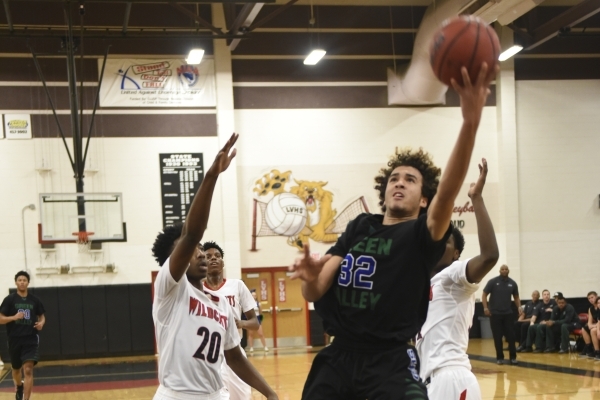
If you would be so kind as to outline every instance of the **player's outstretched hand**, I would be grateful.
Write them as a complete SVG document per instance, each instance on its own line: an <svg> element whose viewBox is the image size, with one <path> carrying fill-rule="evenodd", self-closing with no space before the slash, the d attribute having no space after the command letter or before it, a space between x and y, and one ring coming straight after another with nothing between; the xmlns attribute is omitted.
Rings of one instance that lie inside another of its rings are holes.
<svg viewBox="0 0 600 400"><path fill-rule="evenodd" d="M489 67L485 61L482 65L478 76L476 82L472 83L467 70L464 66L460 69L463 77L463 86L460 86L453 78L451 83L455 91L459 94L461 101L461 107L464 120L478 124L481 117L481 113L490 92L489 88L490 84L499 71L498 63L493 67L496 73L488 74Z"/></svg>
<svg viewBox="0 0 600 400"><path fill-rule="evenodd" d="M34 328L38 331L41 331L43 328L44 324L38 321L34 324Z"/></svg>
<svg viewBox="0 0 600 400"><path fill-rule="evenodd" d="M488 171L487 160L484 158L482 158L482 164L478 165L480 172L480 174L476 183L471 183L468 193L469 198L473 199L475 197L481 196L486 180L487 175Z"/></svg>
<svg viewBox="0 0 600 400"><path fill-rule="evenodd" d="M211 174L218 175L226 170L229 166L232 160L236 155L236 149L232 149L238 138L240 134L233 133L231 137L217 155L212 165L207 172L207 174Z"/></svg>
<svg viewBox="0 0 600 400"><path fill-rule="evenodd" d="M291 277L291 279L300 279L307 282L312 282L316 281L325 264L331 257L331 255L326 255L318 260L316 260L310 256L310 251L309 244L307 243L303 245L304 257L296 259L293 265L289 267L289 271L293 271L294 273Z"/></svg>

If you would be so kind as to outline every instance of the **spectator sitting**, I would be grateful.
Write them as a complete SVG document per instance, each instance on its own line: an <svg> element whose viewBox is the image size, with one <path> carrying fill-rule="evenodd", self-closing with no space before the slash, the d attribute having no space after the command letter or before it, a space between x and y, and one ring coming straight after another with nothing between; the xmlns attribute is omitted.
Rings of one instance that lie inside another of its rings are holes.
<svg viewBox="0 0 600 400"><path fill-rule="evenodd" d="M582 331L582 335L585 342L585 346L583 350L580 354L580 356L586 356L592 358L594 358L599 349L598 346L597 334L592 335L590 330L598 328L597 327L598 320L596 315L598 311L597 304L598 295L595 291L591 291L586 295L591 305L588 310L588 323L583 327Z"/></svg>
<svg viewBox="0 0 600 400"><path fill-rule="evenodd" d="M538 290L534 290L532 294L532 300L528 302L524 305L523 313L521 313L518 319L515 323L515 332L516 336L519 341L519 346L517 349L518 352L522 352L526 347L526 343L528 331L531 321L531 319L535 311L537 306L540 302L540 294Z"/></svg>
<svg viewBox="0 0 600 400"><path fill-rule="evenodd" d="M542 301L538 303L533 313L528 330L525 348L520 351L523 352L532 352L533 350L532 346L535 341L536 349L534 352L539 353L543 352L544 348L544 332L540 332L541 330L545 331L546 323L551 317L553 308L556 306L555 300L550 298L550 294L549 290L545 289L542 292Z"/></svg>
<svg viewBox="0 0 600 400"><path fill-rule="evenodd" d="M559 354L568 353L569 341L569 333L576 329L581 329L581 324L578 315L577 315L573 306L567 303L565 298L561 296L557 296L557 306L553 309L551 318L546 324L545 332L546 340L546 347L544 351L545 353L556 352L554 337L555 339L555 334L560 333L560 349Z"/></svg>
<svg viewBox="0 0 600 400"><path fill-rule="evenodd" d="M598 361L600 360L600 350L597 350L600 348L599 344L600 340L600 297L597 297L596 302L596 313L595 317L598 322L597 322L595 326L591 328L591 331L592 341L594 337L596 338L595 343L594 341L596 347L595 348L597 349L595 353L595 360Z"/></svg>

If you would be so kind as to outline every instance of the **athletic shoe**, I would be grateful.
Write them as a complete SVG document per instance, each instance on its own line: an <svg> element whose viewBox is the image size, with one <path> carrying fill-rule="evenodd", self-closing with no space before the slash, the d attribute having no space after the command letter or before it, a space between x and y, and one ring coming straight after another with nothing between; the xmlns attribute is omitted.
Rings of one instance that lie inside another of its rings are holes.
<svg viewBox="0 0 600 400"><path fill-rule="evenodd" d="M558 351L558 354L566 354L569 352L566 350L562 350L562 349Z"/></svg>
<svg viewBox="0 0 600 400"><path fill-rule="evenodd" d="M542 353L546 351L543 349L539 349L535 348L537 349L533 350L533 353Z"/></svg>
<svg viewBox="0 0 600 400"><path fill-rule="evenodd" d="M515 359L511 359L510 362L511 365L518 365L518 361Z"/></svg>
<svg viewBox="0 0 600 400"><path fill-rule="evenodd" d="M533 351L532 347L526 347L520 352L524 353L528 353L533 352Z"/></svg>
<svg viewBox="0 0 600 400"><path fill-rule="evenodd" d="M269 351L269 348L268 347L264 347L264 351L267 352Z"/></svg>
<svg viewBox="0 0 600 400"><path fill-rule="evenodd" d="M253 347L250 347L249 352L253 353L252 352L254 351Z"/></svg>
<svg viewBox="0 0 600 400"><path fill-rule="evenodd" d="M22 382L21 385L17 386L16 390L15 399L18 400L23 400L23 396L24 382Z"/></svg>
<svg viewBox="0 0 600 400"><path fill-rule="evenodd" d="M504 364L504 360L499 360L501 359L497 360L497 364L499 365L503 365Z"/></svg>
<svg viewBox="0 0 600 400"><path fill-rule="evenodd" d="M552 348L550 348L545 350L544 349L544 353L552 353L556 352L556 350Z"/></svg>

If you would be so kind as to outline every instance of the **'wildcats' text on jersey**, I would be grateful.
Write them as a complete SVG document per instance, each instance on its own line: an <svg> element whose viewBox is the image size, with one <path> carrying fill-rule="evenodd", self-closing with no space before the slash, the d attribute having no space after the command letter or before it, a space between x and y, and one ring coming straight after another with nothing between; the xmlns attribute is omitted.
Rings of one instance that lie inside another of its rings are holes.
<svg viewBox="0 0 600 400"><path fill-rule="evenodd" d="M421 361L421 379L427 379L436 370L442 367L453 366L463 366L472 369L467 354L469 329L472 323L475 300L475 293L480 285L469 283L466 277L466 267L469 260L456 261L431 279L431 300L426 321L421 330L416 345Z"/></svg>
<svg viewBox="0 0 600 400"><path fill-rule="evenodd" d="M240 340L231 308L224 298L198 290L190 284L185 275L177 283L172 277L169 270L170 259L167 259L157 276L154 286L153 314L159 358L158 378L161 385L174 391L194 395L205 395L217 393L223 385L220 373L220 368L224 358L223 352L237 346Z"/></svg>

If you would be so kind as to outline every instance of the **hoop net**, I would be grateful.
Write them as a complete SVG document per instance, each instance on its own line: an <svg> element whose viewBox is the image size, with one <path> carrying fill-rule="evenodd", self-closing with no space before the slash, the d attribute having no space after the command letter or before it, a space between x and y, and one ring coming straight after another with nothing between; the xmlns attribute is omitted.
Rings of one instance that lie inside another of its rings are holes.
<svg viewBox="0 0 600 400"><path fill-rule="evenodd" d="M78 247L78 253L87 253L89 252L91 247L92 241L89 237L95 234L92 232L81 231L79 232L73 232L72 235L77 237L75 241Z"/></svg>

